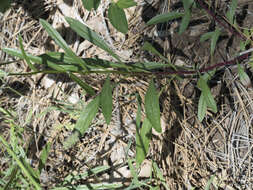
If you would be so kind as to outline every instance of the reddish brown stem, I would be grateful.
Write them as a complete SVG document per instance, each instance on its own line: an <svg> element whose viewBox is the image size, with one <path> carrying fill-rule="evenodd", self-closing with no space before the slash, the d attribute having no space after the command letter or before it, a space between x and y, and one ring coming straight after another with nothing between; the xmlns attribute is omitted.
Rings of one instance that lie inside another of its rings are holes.
<svg viewBox="0 0 253 190"><path fill-rule="evenodd" d="M246 37L239 32L233 27L232 27L230 23L229 23L221 17L218 16L208 8L208 5L202 0L195 0L195 2L199 4L215 21L230 32L232 34L239 36L242 40L246 40Z"/></svg>
<svg viewBox="0 0 253 190"><path fill-rule="evenodd" d="M249 53L246 53L237 57L232 60L219 63L212 65L211 66L202 68L198 70L187 70L169 71L155 72L152 74L159 75L174 75L172 74L181 75L188 75L192 74L203 73L208 72L219 67L230 65L237 64L235 63L240 62L244 60L248 59L251 53L252 52L247 52Z"/></svg>

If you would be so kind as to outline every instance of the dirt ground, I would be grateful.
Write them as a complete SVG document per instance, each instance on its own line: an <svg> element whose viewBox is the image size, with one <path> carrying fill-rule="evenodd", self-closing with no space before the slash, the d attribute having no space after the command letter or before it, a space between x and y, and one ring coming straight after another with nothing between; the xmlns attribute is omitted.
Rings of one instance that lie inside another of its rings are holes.
<svg viewBox="0 0 253 190"><path fill-rule="evenodd" d="M182 80L171 80L170 76L157 77L155 81L157 88L162 91L160 98L161 119L163 131L160 135L154 132L150 146L150 151L142 167L143 171L139 175L144 179L148 177L145 169L150 167L151 160L155 161L161 169L165 179L170 189L203 189L211 176L215 176L212 188L216 190L215 185L224 190L241 189L253 189L252 149L253 145L252 132L253 106L252 102L253 92L251 85L245 85L239 79L236 65L220 68L210 82L210 86L218 107L218 113L208 112L203 122L199 122L197 116L198 100L200 96L200 92L196 85L198 79L194 76L183 76ZM61 183L69 173L81 173L96 166L109 165L112 169L97 178L88 179L89 182L119 182L128 186L132 178L126 159L135 157L135 124L137 105L134 97L137 91L140 95L143 101L148 84L149 78L132 76L111 75L111 81L115 86L113 94L114 100L113 118L111 124L107 126L101 113L97 114L96 118L87 132L76 146L67 151L63 150L62 143L69 135L79 115L69 110L81 110L84 101L86 103L93 98L87 95L65 75L39 74L30 76L7 76L0 84L0 104L2 108L15 110L16 116L16 122L25 129L22 137L27 141L28 157L34 167L38 167L39 156L46 142L52 142L52 147L47 164L41 176L41 183L46 190ZM52 26L58 30L71 48L81 57L97 57L108 60L114 60L108 54L75 34L66 23L63 16L68 16L82 20L105 40L125 62L150 61L163 61L158 57L140 49L145 41L152 43L154 47L174 64L189 67L195 65L199 67L210 65L232 59L240 50L240 39L224 30L218 43L214 56L210 57L210 41L200 42L200 35L213 30L216 24L204 11L193 10L192 20L188 29L181 36L177 32L180 20L148 27L145 22L164 10L183 11L181 1L169 0L165 3L158 0L137 2L138 6L126 10L127 17L129 22L129 33L125 36L118 33L109 23L106 17L109 0L103 0L97 11L89 12L83 8L81 0L49 0L23 1L15 0L11 8L1 16L0 25L0 47L19 48L18 39L18 33L23 39L24 47L27 52L37 55L50 51L62 51L47 34L39 23L39 18L46 19ZM237 18L240 28L253 28L253 1L238 0L238 6L236 10ZM98 91L102 88L106 76L101 74L94 74L84 77L85 81ZM25 72L29 70L28 66L22 61L6 65L0 65L0 69L10 73ZM228 8L228 1L216 0L214 4L217 12L224 15ZM0 131L7 139L9 126L4 117L0 112ZM247 60L241 63L252 80L252 72ZM13 61L13 58L0 51L0 61ZM5 170L8 166L8 162L1 160L0 167ZM20 93L12 92L8 86ZM80 180L77 184L88 183Z"/></svg>

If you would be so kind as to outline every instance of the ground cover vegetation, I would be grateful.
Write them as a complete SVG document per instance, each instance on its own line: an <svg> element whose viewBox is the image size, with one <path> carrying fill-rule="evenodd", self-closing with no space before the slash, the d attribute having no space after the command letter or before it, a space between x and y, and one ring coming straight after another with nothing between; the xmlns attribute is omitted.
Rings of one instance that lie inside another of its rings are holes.
<svg viewBox="0 0 253 190"><path fill-rule="evenodd" d="M3 52L25 62L28 66L27 72L16 73L1 70L1 77L4 83L5 78L9 76L31 76L41 74L65 75L81 87L83 91L83 96L89 99L88 103L80 104L79 110L66 104L58 104L54 107L49 107L53 110L57 109L70 115L77 115L75 124L71 126L70 133L63 143L62 150L68 151L74 148L87 133L100 111L108 127L112 121L113 111L115 106L113 102L115 92L120 82L112 82L115 75L123 79L127 77L145 77L148 83L145 93L141 95L138 91L130 95L137 106L135 117L135 141L128 141L128 147L125 153L127 156L131 146L135 146L135 157L127 157L126 161L120 165L126 164L129 168L132 176L130 183L127 185L113 181L107 183L81 182L83 180L101 175L112 168L106 165L97 166L86 172L66 175L62 181L55 185L54 189L170 189L170 186L157 162L151 158L149 177L142 179L137 175L142 165L149 155L151 141L164 132L161 121L162 109L161 101L163 93L176 81L183 81L186 76L196 81L194 87L198 92L198 98L194 105L197 109L194 114L197 115L198 122L208 122L222 109L217 104L212 92L210 86L217 78L217 73L232 65L237 65L238 73L241 83L249 87L251 83L250 77L240 64L246 61L249 66L253 66L251 55L252 35L252 28L242 28L239 24L237 18L238 0L232 0L228 5L227 11L223 14L215 10L216 6L215 1L189 0L182 0L177 3L182 9L161 13L152 17L146 22L146 26L154 26L158 27L176 21L180 24L174 30L181 37L193 23L194 16L196 12L206 16L211 25L207 31L199 36L199 43L208 43L210 65L205 65L201 62L189 65L175 65L169 57L165 57L150 41L144 41L141 50L158 57L160 61L140 61L131 63L123 61L101 36L80 20L66 16L65 21L76 34L109 54L113 60L108 60L95 57L83 58L76 54L57 30L44 19L40 18L39 22L46 32L64 52L49 51L40 55L34 55L25 51L22 37L18 34L19 48L0 47ZM26 144L22 138L25 129L19 124L15 111L10 108L1 108L1 113L9 131L8 143L5 137L1 133L0 138L6 159L11 161L6 170L1 173L2 177L1 184L4 189L23 188L42 189L41 176L52 148L53 141L46 142L41 151L36 168L32 167L27 156L28 151ZM137 6L137 2L130 0L111 1L108 7L108 19L112 26L119 32L127 36L129 27L125 11L129 8ZM228 34L239 39L239 51L233 53L233 58L216 63L217 45ZM200 187L204 189L219 188L224 186L223 181L214 175L210 175L206 184ZM101 88L97 88L85 81L83 77L92 76L94 74L106 76ZM83 7L89 11L96 11L103 1L89 0L82 0ZM30 123L33 114L30 109L30 116L25 119L24 126ZM51 112L48 110L40 113L35 117L41 117ZM159 81L166 78L166 84L160 85ZM13 64L8 61L0 63L2 65ZM14 93L19 94L16 90L8 87ZM194 190L194 185L186 187ZM4 7L1 11L7 10Z"/></svg>

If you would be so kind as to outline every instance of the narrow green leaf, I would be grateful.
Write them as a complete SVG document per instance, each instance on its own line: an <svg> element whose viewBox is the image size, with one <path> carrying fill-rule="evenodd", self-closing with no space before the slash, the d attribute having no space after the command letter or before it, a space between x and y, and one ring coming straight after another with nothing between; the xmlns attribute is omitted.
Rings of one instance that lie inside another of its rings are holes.
<svg viewBox="0 0 253 190"><path fill-rule="evenodd" d="M116 4L117 4L118 7L124 9L125 8L129 8L137 5L137 3L133 0L118 0Z"/></svg>
<svg viewBox="0 0 253 190"><path fill-rule="evenodd" d="M227 11L226 16L231 24L234 24L234 19L236 8L237 8L238 0L232 0L231 4L230 4L228 12Z"/></svg>
<svg viewBox="0 0 253 190"><path fill-rule="evenodd" d="M149 149L149 145L151 138L151 132L152 126L148 119L146 117L143 122L142 128L139 130L140 129L136 128L136 160L138 164L141 164L142 162L145 158L147 154Z"/></svg>
<svg viewBox="0 0 253 190"><path fill-rule="evenodd" d="M133 177L133 182L134 184L138 184L139 183L138 176L136 168L133 164L134 159L128 159L128 164L131 174Z"/></svg>
<svg viewBox="0 0 253 190"><path fill-rule="evenodd" d="M205 100L204 97L203 93L202 92L198 103L198 118L200 121L201 123L204 118L207 110L207 105Z"/></svg>
<svg viewBox="0 0 253 190"><path fill-rule="evenodd" d="M205 190L210 190L211 185L213 182L215 177L213 174L210 179L208 181L205 187Z"/></svg>
<svg viewBox="0 0 253 190"><path fill-rule="evenodd" d="M201 34L200 41L201 42L203 42L209 39L211 39L214 33L215 32L209 32L207 33L206 33L202 35Z"/></svg>
<svg viewBox="0 0 253 190"><path fill-rule="evenodd" d="M98 111L99 104L100 100L100 96L98 96L90 102L84 109L81 113L79 118L72 133L66 140L63 144L63 147L65 150L70 148L79 141L79 137L83 136L83 135L90 125L95 116Z"/></svg>
<svg viewBox="0 0 253 190"><path fill-rule="evenodd" d="M72 183L70 182L76 181L83 180L91 175L95 175L105 171L109 169L111 167L109 166L105 165L103 166L99 166L91 169L86 172L79 174L73 174L73 173L68 175L66 178L65 176L64 183L68 182L66 183Z"/></svg>
<svg viewBox="0 0 253 190"><path fill-rule="evenodd" d="M150 52L158 56L163 60L166 62L168 62L168 59L167 59L159 52L152 46L152 44L146 41L146 43L145 41L143 47L142 45L142 50L145 50Z"/></svg>
<svg viewBox="0 0 253 190"><path fill-rule="evenodd" d="M0 12L3 13L8 9L10 8L11 4L11 0L1 0L0 5Z"/></svg>
<svg viewBox="0 0 253 190"><path fill-rule="evenodd" d="M180 18L184 16L184 13L172 12L168 12L170 13L166 13L158 15L154 17L146 23L148 24L146 25L151 25L160 23L167 22L171 20Z"/></svg>
<svg viewBox="0 0 253 190"><path fill-rule="evenodd" d="M116 59L120 62L121 62L119 56L114 53L110 48L99 35L98 35L88 27L83 24L77 20L74 19L69 17L65 17L66 21L67 21L71 28L72 29L79 35L85 39L89 41L95 45L99 47L107 52Z"/></svg>
<svg viewBox="0 0 253 190"><path fill-rule="evenodd" d="M79 71L84 71L80 67L78 63L73 59L71 57L64 53L56 52L48 52L48 53L37 56L31 55L32 54L27 54L30 60L36 63L43 64L50 66L49 63L58 64L56 65L62 66L63 71L70 71L74 72ZM84 58L84 60L87 64L87 66L90 70L94 69L105 68L120 68L124 69L128 68L132 68L132 66L128 66L122 63L117 63L96 58ZM3 48L2 50L8 54L19 58L24 59L23 55L22 55L21 51L15 49L9 48ZM152 65L156 65L154 61ZM148 62L147 65L149 65Z"/></svg>
<svg viewBox="0 0 253 190"><path fill-rule="evenodd" d="M102 89L100 97L100 103L102 111L103 114L107 124L109 125L110 121L111 121L112 111L112 105L113 107L112 98L112 88L110 84L110 79L108 76L107 78Z"/></svg>
<svg viewBox="0 0 253 190"><path fill-rule="evenodd" d="M84 8L88 10L88 11L92 11L91 10L93 7L96 11L99 5L101 0L82 0L82 1Z"/></svg>
<svg viewBox="0 0 253 190"><path fill-rule="evenodd" d="M120 32L124 34L126 34L128 31L128 24L126 16L124 10L117 5L118 4L112 3L111 3L108 10L108 17L110 21L114 28L118 30Z"/></svg>
<svg viewBox="0 0 253 190"><path fill-rule="evenodd" d="M145 98L145 109L147 118L150 122L156 131L160 133L162 131L161 127L160 118L160 114L159 97L157 91L156 91L153 79L150 82L149 87L146 93Z"/></svg>
<svg viewBox="0 0 253 190"><path fill-rule="evenodd" d="M122 190L123 184L121 183L110 183L104 182L106 183L99 183L97 184L89 183L86 185L78 185L73 187L73 184L72 186L60 187L56 187L51 190L74 190L72 189L77 190L103 190L101 189L106 190L106 189L110 190L113 189L117 189L121 188Z"/></svg>
<svg viewBox="0 0 253 190"><path fill-rule="evenodd" d="M45 165L49 154L51 149L51 146L52 142L48 142L43 149L41 155L40 154L39 167L38 167L40 174Z"/></svg>
<svg viewBox="0 0 253 190"><path fill-rule="evenodd" d="M216 29L212 36L211 41L211 55L213 55L215 50L216 44L221 33L222 32L218 29Z"/></svg>
<svg viewBox="0 0 253 190"><path fill-rule="evenodd" d="M70 72L69 71L69 75L72 80L73 80L83 88L87 93L91 95L95 95L95 93L94 89L78 77L74 74Z"/></svg>
<svg viewBox="0 0 253 190"><path fill-rule="evenodd" d="M190 10L189 9L194 2L194 0L182 0L185 12L186 10Z"/></svg>
<svg viewBox="0 0 253 190"><path fill-rule="evenodd" d="M66 53L66 54L72 58L86 71L87 71L86 64L83 59L82 59L79 57L70 49L65 41L57 31L46 21L42 19L40 19L40 22L47 32L55 41Z"/></svg>
<svg viewBox="0 0 253 190"><path fill-rule="evenodd" d="M37 71L37 70L33 64L31 63L29 58L26 54L24 49L21 36L19 34L18 39L19 37L19 43L22 54L26 62L30 68L31 70L36 71Z"/></svg>
<svg viewBox="0 0 253 190"><path fill-rule="evenodd" d="M248 86L252 85L251 84L251 81L248 75L243 69L240 64L237 64L238 68L238 71L239 77L243 85Z"/></svg>
<svg viewBox="0 0 253 190"><path fill-rule="evenodd" d="M187 28L190 22L191 15L191 11L188 9L186 10L181 22L179 30L179 34L181 35Z"/></svg>
<svg viewBox="0 0 253 190"><path fill-rule="evenodd" d="M28 168L27 170L27 168L24 164L13 151L9 146L8 142L0 135L0 142L1 140L3 144L7 151L17 163L18 165L21 169L25 176L27 176L27 177L31 182L34 185L35 189L39 190L41 189L40 185L37 180L32 173L31 174Z"/></svg>
<svg viewBox="0 0 253 190"><path fill-rule="evenodd" d="M159 168L156 162L152 161L153 171L158 178L159 178L166 190L169 190L169 188L164 177L163 176L161 169Z"/></svg>
<svg viewBox="0 0 253 190"><path fill-rule="evenodd" d="M201 76L199 80L198 79L198 83L197 85L201 90L203 94L205 102L206 102L208 108L210 108L215 114L217 111L217 106L215 101L211 93L211 91L207 84L207 83Z"/></svg>
<svg viewBox="0 0 253 190"><path fill-rule="evenodd" d="M137 107L136 121L136 126L139 130L140 129L141 119L141 98L139 94L137 92L136 96L137 102L138 109Z"/></svg>

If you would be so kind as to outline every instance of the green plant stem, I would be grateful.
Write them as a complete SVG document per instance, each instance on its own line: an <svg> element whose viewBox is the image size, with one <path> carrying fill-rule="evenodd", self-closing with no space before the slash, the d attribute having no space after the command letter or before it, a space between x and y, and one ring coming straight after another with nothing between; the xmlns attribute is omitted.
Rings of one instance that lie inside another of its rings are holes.
<svg viewBox="0 0 253 190"><path fill-rule="evenodd" d="M171 75L192 75L200 73L206 73L210 71L218 68L235 64L238 62L248 59L252 52L247 52L246 50L246 53L242 54L229 61L222 62L212 65L208 67L204 67L198 70L179 70L175 71L171 70L167 71L152 71L142 72L144 71L137 72L114 70L98 70L86 71L72 72L74 73L78 73L82 75L86 75L94 73L107 74L111 73L116 74L128 75L135 76L145 75L149 76L154 75L158 76ZM52 74L67 73L64 71L48 70L44 70L42 71L33 72L25 73L9 73L7 74L11 76L20 75L25 76L32 75L40 73L48 74Z"/></svg>

